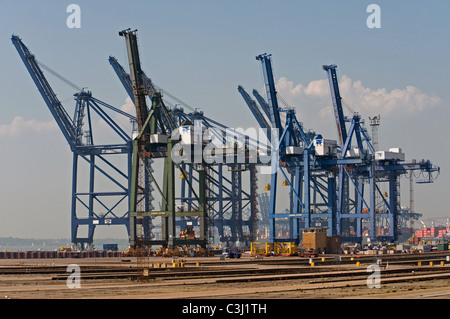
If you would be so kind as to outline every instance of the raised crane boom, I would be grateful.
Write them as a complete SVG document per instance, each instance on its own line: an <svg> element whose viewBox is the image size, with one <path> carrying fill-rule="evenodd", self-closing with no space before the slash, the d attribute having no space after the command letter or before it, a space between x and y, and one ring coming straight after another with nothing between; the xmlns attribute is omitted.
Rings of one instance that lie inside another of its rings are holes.
<svg viewBox="0 0 450 319"><path fill-rule="evenodd" d="M134 98L134 102L136 109L137 124L140 132L143 128L146 120L148 116L148 109L146 103L146 88L144 83L142 79L142 73L139 55L138 53L138 48L136 32L138 30L131 31L129 29L119 32L119 36L124 36L126 40L126 44L129 58L129 63L130 75L132 86Z"/></svg>
<svg viewBox="0 0 450 319"><path fill-rule="evenodd" d="M268 117L266 118L270 118L270 114L269 107L267 103L264 99L259 93L258 91L254 89L252 92L254 96L260 105L264 112L264 114Z"/></svg>
<svg viewBox="0 0 450 319"><path fill-rule="evenodd" d="M77 137L76 128L73 121L68 114L61 103L57 98L56 95L49 84L37 62L34 55L31 53L18 36L12 35L11 40L18 52L21 58L48 107L64 136L71 147L75 145L77 141Z"/></svg>
<svg viewBox="0 0 450 319"><path fill-rule="evenodd" d="M333 106L338 133L340 145L343 146L347 138L347 133L345 124L345 120L343 112L342 103L339 89L337 76L336 71L337 65L323 65L323 69L327 72L329 81Z"/></svg>
<svg viewBox="0 0 450 319"><path fill-rule="evenodd" d="M161 119L161 126L160 127L162 131L167 131L172 132L176 128L170 115L168 110L164 104L161 94L157 88L153 83L150 78L148 78L142 69L140 72L140 80L144 87L143 92L151 99L153 105L153 97L156 97L155 103L154 103L157 108L162 110ZM135 99L131 77L124 69L119 63L116 58L110 56L109 61L110 63L128 94L134 104ZM149 128L154 134L157 130L155 124ZM149 110L147 110L147 114L151 114ZM142 129L140 126L140 130Z"/></svg>
<svg viewBox="0 0 450 319"><path fill-rule="evenodd" d="M134 96L133 89L130 76L129 75L123 68L119 63L115 57L110 56L109 58L109 62L113 68L126 91L129 96L134 103Z"/></svg>
<svg viewBox="0 0 450 319"><path fill-rule="evenodd" d="M109 61L111 65L116 73L125 89L132 100L134 101L133 87L131 81L130 75L124 70L115 57L109 56ZM146 90L150 97L157 91L156 87L154 85L151 80L150 80L141 69L141 76L143 83L145 86Z"/></svg>
<svg viewBox="0 0 450 319"><path fill-rule="evenodd" d="M280 136L283 131L281 123L277 98L277 94L274 82L272 66L271 61L271 54L261 54L255 58L261 62L264 76L266 91L268 102L270 114L270 119L272 124L272 128L277 128Z"/></svg>
<svg viewBox="0 0 450 319"><path fill-rule="evenodd" d="M238 86L238 90L241 94L252 113L255 117L260 127L266 130L266 133L270 141L270 137L271 127L264 116L261 112L256 103L245 90L242 86Z"/></svg>

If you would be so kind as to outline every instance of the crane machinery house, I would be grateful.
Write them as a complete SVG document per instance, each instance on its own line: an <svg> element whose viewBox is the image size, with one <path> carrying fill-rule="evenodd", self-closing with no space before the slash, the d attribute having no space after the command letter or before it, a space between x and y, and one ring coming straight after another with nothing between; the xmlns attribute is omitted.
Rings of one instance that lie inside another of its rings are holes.
<svg viewBox="0 0 450 319"><path fill-rule="evenodd" d="M184 125L179 126L179 131L181 138L182 143L185 144L205 144L209 142L209 139L206 137L204 135L206 129L205 127L195 126L187 122L188 123L183 123Z"/></svg>
<svg viewBox="0 0 450 319"><path fill-rule="evenodd" d="M405 153L402 153L402 152L401 148L389 148L389 151L377 151L375 154L375 159L378 160L395 160L404 161L405 159Z"/></svg>
<svg viewBox="0 0 450 319"><path fill-rule="evenodd" d="M327 139L318 138L314 140L314 145L315 151L317 156L336 156L337 154L337 141L328 139Z"/></svg>

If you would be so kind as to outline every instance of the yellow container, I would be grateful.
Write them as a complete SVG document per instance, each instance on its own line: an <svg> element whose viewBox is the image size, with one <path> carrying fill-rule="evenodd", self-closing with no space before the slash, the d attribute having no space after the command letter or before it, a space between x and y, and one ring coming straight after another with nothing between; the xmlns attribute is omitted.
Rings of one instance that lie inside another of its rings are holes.
<svg viewBox="0 0 450 319"><path fill-rule="evenodd" d="M433 266L433 262L431 260L429 263L430 266Z"/></svg>
<svg viewBox="0 0 450 319"><path fill-rule="evenodd" d="M421 266L421 262L419 260L418 265L419 266Z"/></svg>
<svg viewBox="0 0 450 319"><path fill-rule="evenodd" d="M360 262L356 262L356 266L360 267L358 266L360 266Z"/></svg>
<svg viewBox="0 0 450 319"><path fill-rule="evenodd" d="M200 262L196 262L196 265L197 267L200 266Z"/></svg>
<svg viewBox="0 0 450 319"><path fill-rule="evenodd" d="M323 263L325 260L325 258L320 259L322 260Z"/></svg>
<svg viewBox="0 0 450 319"><path fill-rule="evenodd" d="M446 262L442 261L440 262L441 266L444 266L446 264L444 263Z"/></svg>
<svg viewBox="0 0 450 319"><path fill-rule="evenodd" d="M311 264L311 267L314 267L315 265L315 263L313 261Z"/></svg>

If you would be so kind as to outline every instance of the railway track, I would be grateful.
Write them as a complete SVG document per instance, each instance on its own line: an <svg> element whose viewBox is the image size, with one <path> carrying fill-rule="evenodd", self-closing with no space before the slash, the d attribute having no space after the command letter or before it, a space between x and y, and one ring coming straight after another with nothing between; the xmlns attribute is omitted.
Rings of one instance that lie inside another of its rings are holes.
<svg viewBox="0 0 450 319"><path fill-rule="evenodd" d="M266 282L272 281L291 280L304 280L312 283L319 282L332 282L354 280L367 278L369 274L366 267L351 268L319 267L259 268L240 268L236 269L208 267L196 269L191 267L182 269L178 268L167 268L163 270L155 270L149 271L147 276L143 276L141 272L136 269L118 272L105 270L99 271L92 270L88 272L82 272L81 277L84 280L127 279L137 280L143 282L157 282L162 283L172 281L178 281L182 280L185 285L192 283L198 284L203 279L205 283L213 283ZM380 268L380 272L381 278L390 278L409 277L413 279L423 275L434 274L444 277L446 273L450 277L450 267L436 266L401 266L403 267ZM51 280L66 280L69 274L65 273L52 275Z"/></svg>
<svg viewBox="0 0 450 319"><path fill-rule="evenodd" d="M100 291L106 296L113 297L113 291L119 291L121 296L132 291L131 297L139 293L146 298L231 298L236 294L241 297L256 296L266 293L279 294L295 294L300 290L313 292L318 290L357 287L364 288L367 284L367 278L371 273L367 271L367 266L379 263L381 284L431 282L435 280L446 280L450 278L450 263L440 264L440 261L446 261L447 254L422 254L418 255L381 256L377 256L341 257L337 264L335 256L315 258L315 266L310 266L308 258L268 257L263 259L245 258L234 260L202 259L201 266L196 266L196 262L187 262L185 267L150 268L147 276L143 277L135 262L124 265L80 265L81 269L82 290L67 290L66 281L70 274L66 272L66 265L32 267L28 266L9 266L0 267L0 294L9 295L12 291L18 295L28 296L46 294L50 296L60 294L77 298L77 292L82 292L84 296L96 296ZM20 286L22 282L28 282L27 286ZM447 296L445 291L439 295ZM360 267L356 266L356 262L360 262ZM417 266L420 261L423 266ZM428 264L433 261L433 266Z"/></svg>

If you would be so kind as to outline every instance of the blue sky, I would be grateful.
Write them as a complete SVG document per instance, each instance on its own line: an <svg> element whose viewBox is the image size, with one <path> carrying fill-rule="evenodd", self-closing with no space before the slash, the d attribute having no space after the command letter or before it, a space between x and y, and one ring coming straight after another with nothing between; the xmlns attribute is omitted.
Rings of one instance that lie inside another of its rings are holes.
<svg viewBox="0 0 450 319"><path fill-rule="evenodd" d="M446 133L449 118L448 61L450 46L448 39L450 3L446 1L362 1L358 0L286 1L255 0L251 1L135 1L20 1L0 0L0 97L0 236L35 237L68 237L70 233L70 215L71 153L61 133L55 128L50 114L10 40L12 34L18 35L38 59L81 87L88 87L97 98L118 107L126 104L126 94L108 62L109 55L114 55L124 67L127 60L123 38L117 32L128 27L138 29L142 65L147 75L161 87L230 127L257 125L237 90L238 85L263 92L262 74L255 55L271 52L279 94L297 110L297 115L305 126L336 139L323 64L337 64L339 77L345 86L341 92L345 100L365 118L381 113L380 148L402 147L408 159L429 159L441 167L442 174L434 184L416 186L415 208L426 216L448 216L446 198L450 187L446 160L449 156L450 139ZM81 29L70 29L66 27L67 7L72 2L81 7ZM368 29L366 7L373 2L381 7L381 29ZM72 91L51 78L47 77L71 115L74 104L71 100ZM402 187L402 204L408 205L407 189Z"/></svg>

